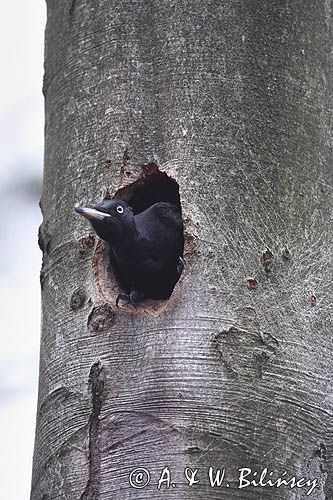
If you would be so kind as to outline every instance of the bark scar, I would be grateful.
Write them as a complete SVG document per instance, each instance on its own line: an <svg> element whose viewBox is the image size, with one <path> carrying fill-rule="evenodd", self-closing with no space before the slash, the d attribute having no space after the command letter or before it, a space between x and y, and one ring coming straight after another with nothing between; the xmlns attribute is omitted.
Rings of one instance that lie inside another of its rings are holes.
<svg viewBox="0 0 333 500"><path fill-rule="evenodd" d="M80 500L95 500L99 498L100 478L101 452L98 445L99 427L99 418L103 397L105 379L102 364L99 359L91 367L89 375L89 384L91 395L92 410L89 419L89 477L84 491L80 497Z"/></svg>
<svg viewBox="0 0 333 500"><path fill-rule="evenodd" d="M124 187L125 177L125 171L127 167L128 162L130 158L129 152L129 148L130 147L126 146L123 156L123 158L120 171L120 186L123 187Z"/></svg>
<svg viewBox="0 0 333 500"><path fill-rule="evenodd" d="M72 0L72 1L69 11L69 16L72 16L74 12L76 5L76 0Z"/></svg>

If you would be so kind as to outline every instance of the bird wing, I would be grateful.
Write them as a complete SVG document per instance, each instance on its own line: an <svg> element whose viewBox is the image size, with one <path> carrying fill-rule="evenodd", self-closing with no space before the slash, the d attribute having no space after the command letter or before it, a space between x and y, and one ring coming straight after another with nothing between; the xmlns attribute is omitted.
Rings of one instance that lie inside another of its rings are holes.
<svg viewBox="0 0 333 500"><path fill-rule="evenodd" d="M161 222L167 226L171 226L180 231L182 231L183 227L182 219L180 209L175 205L171 203L163 202L159 202L152 206L154 212Z"/></svg>
<svg viewBox="0 0 333 500"><path fill-rule="evenodd" d="M183 233L183 225L180 211L178 207L170 203L164 202L160 202L153 205L143 212L135 216L136 227L140 235L146 242L147 246L158 251L158 255L172 254L178 257L183 255L183 248L184 244Z"/></svg>

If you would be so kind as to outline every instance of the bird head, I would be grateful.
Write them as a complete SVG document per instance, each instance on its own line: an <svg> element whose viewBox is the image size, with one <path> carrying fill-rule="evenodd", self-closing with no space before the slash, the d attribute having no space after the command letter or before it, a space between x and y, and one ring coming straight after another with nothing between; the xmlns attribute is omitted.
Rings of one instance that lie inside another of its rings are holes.
<svg viewBox="0 0 333 500"><path fill-rule="evenodd" d="M124 242L135 235L136 229L133 210L127 202L115 199L109 200L105 199L95 205L88 207L75 206L75 211L89 220L93 228L99 237L112 245Z"/></svg>

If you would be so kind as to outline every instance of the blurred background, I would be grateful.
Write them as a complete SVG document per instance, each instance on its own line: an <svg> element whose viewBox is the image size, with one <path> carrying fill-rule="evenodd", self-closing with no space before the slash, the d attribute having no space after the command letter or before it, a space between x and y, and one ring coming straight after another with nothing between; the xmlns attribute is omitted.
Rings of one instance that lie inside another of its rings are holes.
<svg viewBox="0 0 333 500"><path fill-rule="evenodd" d="M42 91L44 31L46 19L46 4L41 0L12 0L8 3L3 0L0 20L2 73L0 99L0 125L1 151L0 174L0 207L1 213L0 236L1 240L0 251L1 338L0 359L0 453L1 497L7 500L29 499L36 413L40 330L40 298L39 275L41 263L41 254L37 242L38 225L42 222L38 204L41 190L43 153L43 100Z"/></svg>

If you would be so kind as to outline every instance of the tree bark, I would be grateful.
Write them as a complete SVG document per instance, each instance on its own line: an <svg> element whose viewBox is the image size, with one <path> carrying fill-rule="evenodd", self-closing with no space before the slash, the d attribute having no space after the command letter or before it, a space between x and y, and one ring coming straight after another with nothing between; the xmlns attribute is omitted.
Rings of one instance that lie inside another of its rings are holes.
<svg viewBox="0 0 333 500"><path fill-rule="evenodd" d="M311 485L274 487L249 485L240 489L240 468L250 468L256 481L265 467L273 480L279 477L318 480L310 499L332 499L332 343L329 319L332 311L331 197L332 31L331 1L209 1L60 0L48 3L45 67L46 129L44 189L41 204L44 217L39 239L44 255L41 277L43 310L39 396L31 496L32 500L133 498L297 500L306 498ZM185 229L191 242L185 272L165 309L155 316L113 308L98 291L93 275L94 233L73 212L74 204L97 201L139 175L141 164L155 159L163 170L179 182ZM210 486L209 467L226 470L222 486ZM150 472L150 484L141 489L145 477L130 472L142 466ZM190 487L184 469L192 468L200 482Z"/></svg>

